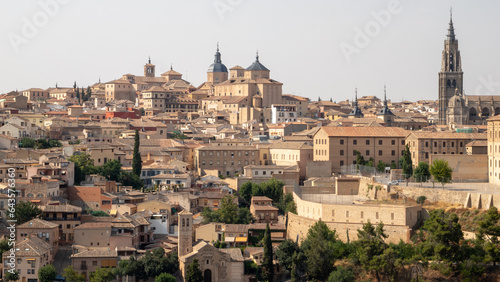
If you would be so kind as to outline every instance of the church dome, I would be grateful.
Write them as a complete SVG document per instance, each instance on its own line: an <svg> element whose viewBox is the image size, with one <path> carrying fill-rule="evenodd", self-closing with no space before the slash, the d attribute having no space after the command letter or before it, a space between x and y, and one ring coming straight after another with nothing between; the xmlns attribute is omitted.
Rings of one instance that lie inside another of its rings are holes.
<svg viewBox="0 0 500 282"><path fill-rule="evenodd" d="M219 51L219 47L217 45L217 50L215 54L215 58L214 63L210 65L207 72L211 73L212 72L223 72L227 73L228 72L227 67L223 64L222 63L221 59L221 55Z"/></svg>

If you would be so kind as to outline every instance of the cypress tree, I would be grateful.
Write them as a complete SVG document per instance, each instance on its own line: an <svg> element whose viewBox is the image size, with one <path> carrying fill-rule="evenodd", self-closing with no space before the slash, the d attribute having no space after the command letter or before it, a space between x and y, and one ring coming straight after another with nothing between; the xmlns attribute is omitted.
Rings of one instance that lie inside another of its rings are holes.
<svg viewBox="0 0 500 282"><path fill-rule="evenodd" d="M269 222L266 227L266 228L263 240L264 250L264 256L262 262L262 267L264 268L262 272L262 277L264 281L268 281L272 282L273 280L274 273L273 256L273 251L270 231Z"/></svg>
<svg viewBox="0 0 500 282"><path fill-rule="evenodd" d="M137 129L135 132L135 138L133 155L132 168L132 172L136 175L140 177L142 168L142 161L141 156L139 151L140 143L139 131Z"/></svg>

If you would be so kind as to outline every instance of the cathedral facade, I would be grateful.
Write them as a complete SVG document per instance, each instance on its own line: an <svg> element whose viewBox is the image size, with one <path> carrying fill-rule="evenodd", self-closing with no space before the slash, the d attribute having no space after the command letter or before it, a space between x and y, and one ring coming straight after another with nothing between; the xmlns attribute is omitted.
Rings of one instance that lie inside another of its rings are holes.
<svg viewBox="0 0 500 282"><path fill-rule="evenodd" d="M442 53L442 66L439 75L439 106L438 123L442 125L484 125L489 117L500 114L500 96L494 95L465 95L463 85L463 75L460 52L455 34L452 18L450 14L450 19L447 37L444 42L444 49Z"/></svg>

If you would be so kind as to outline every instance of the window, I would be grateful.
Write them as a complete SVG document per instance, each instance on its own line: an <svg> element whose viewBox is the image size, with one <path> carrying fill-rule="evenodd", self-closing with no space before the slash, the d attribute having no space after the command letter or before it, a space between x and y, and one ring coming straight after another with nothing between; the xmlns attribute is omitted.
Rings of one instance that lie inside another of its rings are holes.
<svg viewBox="0 0 500 282"><path fill-rule="evenodd" d="M392 140L391 143L391 145L396 145L396 140Z"/></svg>
<svg viewBox="0 0 500 282"><path fill-rule="evenodd" d="M395 150L392 150L391 153L392 156L395 156Z"/></svg>
<svg viewBox="0 0 500 282"><path fill-rule="evenodd" d="M350 217L349 216L349 211L346 211L346 218Z"/></svg>
<svg viewBox="0 0 500 282"><path fill-rule="evenodd" d="M364 213L365 212L361 211L360 216L360 218L363 218L364 217Z"/></svg>
<svg viewBox="0 0 500 282"><path fill-rule="evenodd" d="M340 145L344 145L344 140L342 139L340 139Z"/></svg>
<svg viewBox="0 0 500 282"><path fill-rule="evenodd" d="M344 166L344 161L342 159L340 162L340 166Z"/></svg>
<svg viewBox="0 0 500 282"><path fill-rule="evenodd" d="M357 145L357 140L353 140L353 145Z"/></svg>
<svg viewBox="0 0 500 282"><path fill-rule="evenodd" d="M366 145L370 145L370 140L366 140Z"/></svg>
<svg viewBox="0 0 500 282"><path fill-rule="evenodd" d="M383 155L383 151L381 150L380 149L378 155L381 156Z"/></svg>
<svg viewBox="0 0 500 282"><path fill-rule="evenodd" d="M340 150L340 155L343 156L344 154L344 150Z"/></svg>
<svg viewBox="0 0 500 282"><path fill-rule="evenodd" d="M379 140L379 145L383 145L383 140Z"/></svg>
<svg viewBox="0 0 500 282"><path fill-rule="evenodd" d="M332 211L332 217L336 216L335 215L335 211L333 209Z"/></svg>
<svg viewBox="0 0 500 282"><path fill-rule="evenodd" d="M355 153L358 151L354 150L353 151L353 156L354 156L358 155Z"/></svg>
<svg viewBox="0 0 500 282"><path fill-rule="evenodd" d="M366 156L369 156L370 155L370 151L368 150L366 150L365 154L366 152Z"/></svg>

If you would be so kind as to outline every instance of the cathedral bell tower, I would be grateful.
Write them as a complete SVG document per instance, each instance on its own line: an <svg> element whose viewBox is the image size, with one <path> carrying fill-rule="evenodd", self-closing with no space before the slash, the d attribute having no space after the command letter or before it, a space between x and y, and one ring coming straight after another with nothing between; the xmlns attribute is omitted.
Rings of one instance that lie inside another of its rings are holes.
<svg viewBox="0 0 500 282"><path fill-rule="evenodd" d="M153 64L151 64L151 60L152 59L148 58L148 62L144 67L144 76L147 77L155 77L155 65Z"/></svg>
<svg viewBox="0 0 500 282"><path fill-rule="evenodd" d="M444 126L447 122L447 108L450 99L455 95L455 90L459 93L463 93L463 76L460 53L458 46L458 41L455 36L454 28L452 20L452 15L450 10L450 19L447 37L444 43L444 49L442 53L442 65L441 70L439 73L439 114L438 123Z"/></svg>
<svg viewBox="0 0 500 282"><path fill-rule="evenodd" d="M192 216L194 215L186 210L184 210L178 214L178 256L180 257L189 253L193 251L192 244L193 246L193 225L192 223L193 219Z"/></svg>

